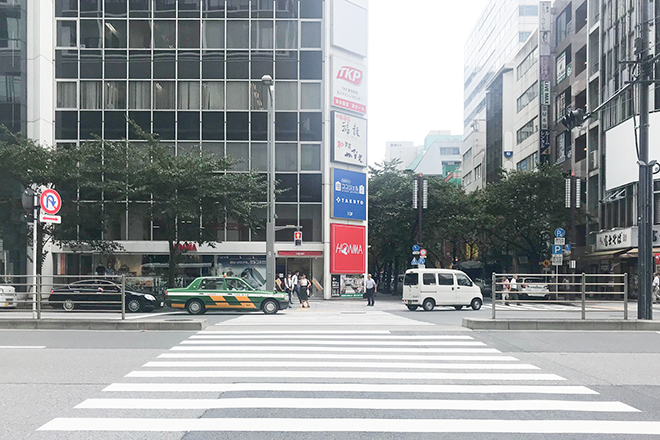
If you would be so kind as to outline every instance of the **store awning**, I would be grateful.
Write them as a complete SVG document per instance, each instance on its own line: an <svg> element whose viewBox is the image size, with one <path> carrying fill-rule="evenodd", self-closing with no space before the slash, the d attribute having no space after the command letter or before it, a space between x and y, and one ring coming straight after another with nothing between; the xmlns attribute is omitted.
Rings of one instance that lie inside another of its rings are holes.
<svg viewBox="0 0 660 440"><path fill-rule="evenodd" d="M623 258L637 258L639 252L638 248L633 248L624 254L620 256ZM653 248L653 253L654 255L660 253L660 248Z"/></svg>
<svg viewBox="0 0 660 440"><path fill-rule="evenodd" d="M631 251L631 248L624 248L626 249L621 249L604 251L600 251L585 255L585 258L591 258L608 257L623 253L625 253Z"/></svg>

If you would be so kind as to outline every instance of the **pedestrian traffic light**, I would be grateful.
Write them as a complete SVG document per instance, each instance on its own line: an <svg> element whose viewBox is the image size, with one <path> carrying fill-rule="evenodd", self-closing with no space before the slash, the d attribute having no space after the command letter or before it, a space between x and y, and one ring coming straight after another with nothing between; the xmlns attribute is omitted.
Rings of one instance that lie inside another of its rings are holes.
<svg viewBox="0 0 660 440"><path fill-rule="evenodd" d="M302 232L300 231L295 231L294 234L294 242L295 246L300 246L302 243Z"/></svg>

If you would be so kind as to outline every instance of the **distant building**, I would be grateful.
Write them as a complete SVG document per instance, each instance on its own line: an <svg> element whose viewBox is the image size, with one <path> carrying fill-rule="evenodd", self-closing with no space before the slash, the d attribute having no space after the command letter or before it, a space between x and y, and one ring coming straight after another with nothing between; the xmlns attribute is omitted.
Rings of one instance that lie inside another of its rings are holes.
<svg viewBox="0 0 660 440"><path fill-rule="evenodd" d="M403 170L418 156L419 152L422 148L421 146L414 146L414 143L410 141L388 141L386 144L386 161L389 162L395 159L399 159L401 163L400 163L397 168Z"/></svg>
<svg viewBox="0 0 660 440"><path fill-rule="evenodd" d="M486 116L486 87L505 64L511 61L517 52L527 40L538 24L538 1L530 0L490 0L465 44L464 79L464 138L461 153L471 159L463 163L464 188L468 191L473 191L484 186L486 181L485 165L486 157L484 153L486 138L481 134Z"/></svg>

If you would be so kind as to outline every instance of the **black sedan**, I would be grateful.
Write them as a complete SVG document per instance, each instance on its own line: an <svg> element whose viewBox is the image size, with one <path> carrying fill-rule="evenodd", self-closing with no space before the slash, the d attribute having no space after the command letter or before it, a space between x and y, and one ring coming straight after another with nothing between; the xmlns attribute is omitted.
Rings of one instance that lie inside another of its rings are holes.
<svg viewBox="0 0 660 440"><path fill-rule="evenodd" d="M65 286L52 289L48 301L54 307L60 307L67 311L85 308L92 308L108 310L113 309L120 309L121 299L121 286L109 280L97 279L91 279L75 282ZM135 312L150 311L164 306L164 299L161 295L136 291L126 287L125 307L128 312Z"/></svg>

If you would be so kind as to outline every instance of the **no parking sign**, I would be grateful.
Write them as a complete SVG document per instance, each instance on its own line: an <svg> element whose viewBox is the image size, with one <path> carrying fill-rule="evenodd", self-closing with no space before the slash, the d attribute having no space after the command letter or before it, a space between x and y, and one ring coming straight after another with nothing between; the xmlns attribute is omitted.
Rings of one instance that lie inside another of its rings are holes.
<svg viewBox="0 0 660 440"><path fill-rule="evenodd" d="M58 192L52 189L47 189L40 195L40 202L41 210L40 221L50 223L61 223L61 217L56 215L60 210L62 205L61 197Z"/></svg>

